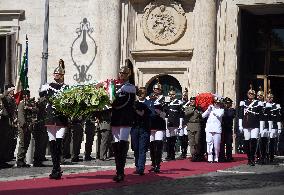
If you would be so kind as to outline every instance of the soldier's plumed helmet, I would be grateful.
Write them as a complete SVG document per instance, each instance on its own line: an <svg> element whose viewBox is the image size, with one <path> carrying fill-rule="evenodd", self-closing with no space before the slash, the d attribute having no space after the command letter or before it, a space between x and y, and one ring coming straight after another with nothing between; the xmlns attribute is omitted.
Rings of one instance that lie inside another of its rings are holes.
<svg viewBox="0 0 284 195"><path fill-rule="evenodd" d="M248 94L254 94L255 96L256 93L254 89L253 91L252 85L250 85L250 89L248 90Z"/></svg>
<svg viewBox="0 0 284 195"><path fill-rule="evenodd" d="M58 74L63 75L65 74L65 65L63 60L61 59L60 58L59 63L58 68L57 66L54 70L54 74Z"/></svg>
<svg viewBox="0 0 284 195"><path fill-rule="evenodd" d="M159 83L158 83L154 85L153 88L154 89L162 89L162 85Z"/></svg>
<svg viewBox="0 0 284 195"><path fill-rule="evenodd" d="M264 96L264 90L263 92L261 85L259 88L259 91L257 92L257 96Z"/></svg>
<svg viewBox="0 0 284 195"><path fill-rule="evenodd" d="M126 66L122 66L119 71L119 73L127 74L129 77L131 73L130 71L130 68Z"/></svg>
<svg viewBox="0 0 284 195"><path fill-rule="evenodd" d="M269 98L273 98L274 96L271 90L269 90L267 96Z"/></svg>

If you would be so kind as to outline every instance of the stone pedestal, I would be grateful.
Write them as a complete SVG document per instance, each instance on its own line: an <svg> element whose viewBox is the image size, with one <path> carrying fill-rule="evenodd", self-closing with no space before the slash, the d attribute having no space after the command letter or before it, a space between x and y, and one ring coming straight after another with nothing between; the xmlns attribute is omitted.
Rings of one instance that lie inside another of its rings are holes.
<svg viewBox="0 0 284 195"><path fill-rule="evenodd" d="M193 95L197 93L208 92L215 92L215 75L216 53L216 0L211 0L209 1L196 1L194 11L194 24L193 26L194 30L194 34L192 42L194 43L193 60L192 66L189 67L189 74L190 92Z"/></svg>

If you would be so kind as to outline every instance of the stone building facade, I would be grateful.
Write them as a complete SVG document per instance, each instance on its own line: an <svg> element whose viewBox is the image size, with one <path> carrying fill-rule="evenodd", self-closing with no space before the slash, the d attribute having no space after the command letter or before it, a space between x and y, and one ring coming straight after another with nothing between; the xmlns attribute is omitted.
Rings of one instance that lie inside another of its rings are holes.
<svg viewBox="0 0 284 195"><path fill-rule="evenodd" d="M230 97L234 100L238 100L238 93L243 93L246 89L240 89L241 49L241 38L243 31L241 22L243 18L242 11L258 16L283 14L284 1L278 0L130 0L79 0L75 1L65 0L49 0L48 64L48 81L52 79L51 75L60 58L64 59L67 66L66 83L71 84L97 81L116 77L119 66L123 65L126 58L130 58L134 64L135 80L137 85L149 87L157 77L165 77L162 80L167 87L172 86L180 91L187 87L191 96L201 92L211 92ZM32 94L36 96L40 83L44 26L45 4L46 0L2 0L0 4L0 38L2 59L1 64L1 84L15 81L25 47L25 38L27 34L29 41L29 69L30 87Z"/></svg>
<svg viewBox="0 0 284 195"><path fill-rule="evenodd" d="M106 0L49 0L48 64L47 74L49 83L52 79L52 74L60 58L64 59L67 68L65 80L67 84L71 84L100 81L109 78L116 78L120 66L129 58L133 63L136 85L148 87L149 93L157 77L164 86L164 92L168 91L170 87L174 87L179 93L188 87L190 96L203 92L210 92L229 97L236 102L245 97L246 92L250 83L256 88L261 85L265 91L272 88L275 92L277 102L284 103L284 18L284 0ZM2 87L4 83L15 83L22 56L25 49L25 38L27 34L29 41L29 84L33 96L37 96L38 90L40 86L44 28L45 4L46 0L0 0L0 83Z"/></svg>

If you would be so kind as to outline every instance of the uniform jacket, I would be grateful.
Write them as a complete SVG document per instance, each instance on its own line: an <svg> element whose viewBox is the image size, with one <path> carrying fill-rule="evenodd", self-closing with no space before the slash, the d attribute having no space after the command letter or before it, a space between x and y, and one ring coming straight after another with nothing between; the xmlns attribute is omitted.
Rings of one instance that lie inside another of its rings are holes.
<svg viewBox="0 0 284 195"><path fill-rule="evenodd" d="M182 101L177 99L175 99L169 103L165 108L166 116L167 119L168 117L168 127L179 127L180 123L180 118L183 118Z"/></svg>
<svg viewBox="0 0 284 195"><path fill-rule="evenodd" d="M201 131L201 122L203 121L202 116L202 111L198 109L194 106L188 106L184 108L184 123L187 124L187 130L194 132L197 131Z"/></svg>
<svg viewBox="0 0 284 195"><path fill-rule="evenodd" d="M68 118L61 114L54 108L53 109L52 104L49 100L49 98L50 98L60 91L67 87L67 85L53 82L54 83L47 84L43 86L41 92L46 91L46 95L47 101L46 112L45 125L48 126L60 126L64 127L68 125Z"/></svg>
<svg viewBox="0 0 284 195"><path fill-rule="evenodd" d="M280 104L272 103L268 103L268 102L264 105L266 105L266 109L267 119L268 121L272 121L273 122L272 125L272 129L278 129L277 123L280 122L281 122L281 109Z"/></svg>
<svg viewBox="0 0 284 195"><path fill-rule="evenodd" d="M164 130L165 132L166 128L166 124L165 121L159 114L155 112L151 117L151 125L150 129L153 130Z"/></svg>
<svg viewBox="0 0 284 195"><path fill-rule="evenodd" d="M134 117L134 111L133 107L135 99L136 93L136 87L128 82L124 82L119 88L118 87L115 95L115 99L112 104L112 109L111 126L132 126Z"/></svg>
<svg viewBox="0 0 284 195"><path fill-rule="evenodd" d="M223 126L223 130L228 131L232 131L233 127L233 121L236 115L236 110L233 108L225 108L224 111L224 115L222 120Z"/></svg>
<svg viewBox="0 0 284 195"><path fill-rule="evenodd" d="M2 99L3 108L2 115L8 117L9 119L13 119L13 120L17 118L17 106L16 102L14 98L7 95L5 95Z"/></svg>
<svg viewBox="0 0 284 195"><path fill-rule="evenodd" d="M23 128L25 124L26 125L28 124L26 123L31 123L34 118L34 114L36 111L35 107L34 106L36 105L32 105L30 101L24 102L26 101L22 100L19 102L18 109L18 119L19 127ZM24 108L27 106L30 108L28 109Z"/></svg>
<svg viewBox="0 0 284 195"><path fill-rule="evenodd" d="M224 109L215 107L212 105L210 105L207 109L202 115L203 119L204 118L208 117L206 124L205 131L207 132L211 132L222 133L222 118L224 114Z"/></svg>
<svg viewBox="0 0 284 195"><path fill-rule="evenodd" d="M253 102L248 101L250 100L240 101L239 114L239 119L242 119L242 122L243 128L260 128L260 122L263 118L263 102L256 100L251 101Z"/></svg>

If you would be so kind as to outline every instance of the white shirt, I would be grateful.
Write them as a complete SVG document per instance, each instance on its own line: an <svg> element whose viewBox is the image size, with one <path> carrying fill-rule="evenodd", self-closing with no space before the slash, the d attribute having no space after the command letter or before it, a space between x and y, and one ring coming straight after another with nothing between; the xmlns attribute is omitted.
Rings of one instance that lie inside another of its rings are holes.
<svg viewBox="0 0 284 195"><path fill-rule="evenodd" d="M208 117L206 124L205 132L211 132L220 133L222 132L222 128L221 126L222 122L222 118L224 114L224 109L216 107L215 107L212 105L210 105L206 111L202 114L203 119L204 118Z"/></svg>

